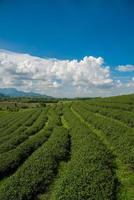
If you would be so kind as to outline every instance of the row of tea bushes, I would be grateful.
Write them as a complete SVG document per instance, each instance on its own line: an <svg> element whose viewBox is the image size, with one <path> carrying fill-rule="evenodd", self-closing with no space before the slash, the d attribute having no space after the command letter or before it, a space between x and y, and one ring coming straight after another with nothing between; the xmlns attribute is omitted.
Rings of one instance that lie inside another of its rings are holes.
<svg viewBox="0 0 134 200"><path fill-rule="evenodd" d="M134 104L131 105L126 103L125 104L121 103L117 103L104 101L90 100L91 101L87 101L90 105L103 106L101 107L116 109L133 112L134 110Z"/></svg>
<svg viewBox="0 0 134 200"><path fill-rule="evenodd" d="M3 153L11 150L12 149L17 148L15 147L24 141L29 138L29 136L33 135L39 131L44 127L47 120L47 114L46 116L47 110L44 109L44 111L42 111L40 115L34 123L34 124L24 131L22 131L22 132L18 130L10 139L0 145L0 153Z"/></svg>
<svg viewBox="0 0 134 200"><path fill-rule="evenodd" d="M32 116L33 112L34 111L28 111L26 112L14 113L13 119L12 117L10 123L7 122L7 126L5 123L5 125L0 131L0 135L1 137L9 134L13 132L12 131L16 130L21 124L31 116Z"/></svg>
<svg viewBox="0 0 134 200"><path fill-rule="evenodd" d="M24 113L23 117L22 114L20 119L18 118L17 117L18 121L17 119L16 123L13 123L12 126L11 126L3 131L0 138L0 144L1 144L7 140L8 140L13 137L14 133L15 135L17 131L18 133L18 131L21 132L27 129L27 126L31 126L39 116L41 112L41 110L37 111L33 111L29 113L28 111L28 113Z"/></svg>
<svg viewBox="0 0 134 200"><path fill-rule="evenodd" d="M47 140L51 134L55 126L59 125L60 118L58 114L55 111L55 109L50 109L48 113L46 113L48 118L48 120L45 127L40 131L19 145L14 149L0 155L0 161L1 159L0 166L0 178L2 178L12 173L24 160L30 156L32 152L33 152Z"/></svg>
<svg viewBox="0 0 134 200"><path fill-rule="evenodd" d="M69 199L77 200L84 200L91 199L89 200L102 199L108 200L110 199L114 199L115 195L116 182L116 178L114 170L114 159L110 152L99 140L94 133L82 124L73 114L68 107L66 107L63 114L64 118L67 122L70 128L71 140L71 160L64 164L61 168L59 175L54 183L53 190L52 188L50 200L71 200ZM40 199L45 200L45 198Z"/></svg>
<svg viewBox="0 0 134 200"><path fill-rule="evenodd" d="M132 112L125 111L117 109L107 108L99 106L87 104L88 103L81 103L81 105L93 112L99 113L105 116L110 117L114 119L118 120L124 123L128 126L134 128L134 113Z"/></svg>
<svg viewBox="0 0 134 200"><path fill-rule="evenodd" d="M133 168L134 164L134 130L112 119L106 117L99 114L96 114L81 106L81 104L73 104L73 106L72 108L82 116L85 120L86 121L91 124L97 129L101 130L104 135L109 142L111 144L116 155L120 157L121 160L125 163L130 164Z"/></svg>
<svg viewBox="0 0 134 200"><path fill-rule="evenodd" d="M68 150L69 140L68 133L64 128L60 127L56 127L53 132L51 136L46 143L45 143L32 154L16 172L16 173L11 176L5 180L0 188L0 200L24 200L33 199L33 196L39 192L45 189L47 185L51 182L55 175L56 170L60 161L65 158Z"/></svg>

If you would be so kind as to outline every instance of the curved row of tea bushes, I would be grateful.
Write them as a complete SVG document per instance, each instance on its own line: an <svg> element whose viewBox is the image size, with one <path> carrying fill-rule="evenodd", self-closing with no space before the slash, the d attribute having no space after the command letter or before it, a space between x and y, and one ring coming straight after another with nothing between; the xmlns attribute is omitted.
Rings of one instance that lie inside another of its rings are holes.
<svg viewBox="0 0 134 200"><path fill-rule="evenodd" d="M49 118L49 122L48 129L51 130L56 126L62 126L60 115L57 113L56 106L52 107L51 107L48 112Z"/></svg>
<svg viewBox="0 0 134 200"><path fill-rule="evenodd" d="M17 115L16 112L12 113L6 112L6 115L5 113L2 117L1 115L0 122L0 131L7 125L8 127L8 123L9 124L16 119L15 114ZM1 114L1 110L0 112ZM19 116L19 115L18 114L18 116Z"/></svg>
<svg viewBox="0 0 134 200"><path fill-rule="evenodd" d="M27 126L31 126L39 116L41 114L42 110L40 109L35 109L36 112L35 112L31 115L27 121L25 121L24 125Z"/></svg>
<svg viewBox="0 0 134 200"><path fill-rule="evenodd" d="M127 111L131 111L129 112L134 111L134 105L132 105L125 103L127 104L120 103L108 102L102 101L92 100L88 100L90 101L86 101L91 105L101 106L107 108L111 108Z"/></svg>
<svg viewBox="0 0 134 200"><path fill-rule="evenodd" d="M130 112L117 109L106 108L104 107L93 105L86 104L85 102L83 103L82 101L81 105L93 112L99 113L105 116L107 116L120 121L124 123L128 126L134 128L134 113Z"/></svg>
<svg viewBox="0 0 134 200"><path fill-rule="evenodd" d="M0 121L0 133L2 133L2 131L7 129L8 127L12 126L12 124L17 122L17 120L21 118L21 115L24 115L24 112L26 116L28 112L29 114L29 111L19 111L21 112L17 112L9 113L5 116L2 117Z"/></svg>
<svg viewBox="0 0 134 200"><path fill-rule="evenodd" d="M132 95L125 95L119 96L115 96L104 98L99 99L102 101L111 102L119 103L128 104L132 105L133 103L134 105L134 94L130 94Z"/></svg>
<svg viewBox="0 0 134 200"><path fill-rule="evenodd" d="M88 200L86 199L95 200L99 199L112 200L115 196L116 178L114 170L114 158L106 147L102 144L94 133L93 133L78 120L68 108L65 108L63 116L65 120L66 120L70 127L71 141L71 160L62 166L59 175L54 183L51 193L50 199L53 200ZM40 199L43 200L43 198Z"/></svg>
<svg viewBox="0 0 134 200"><path fill-rule="evenodd" d="M0 136L0 146L5 143L5 142L9 140L15 135L19 132L20 133L24 133L22 132L26 131L27 127L26 127L23 125L19 127L15 130L10 133L12 134L2 136L1 138Z"/></svg>
<svg viewBox="0 0 134 200"><path fill-rule="evenodd" d="M9 112L0 110L0 119L7 115L8 113Z"/></svg>
<svg viewBox="0 0 134 200"><path fill-rule="evenodd" d="M19 121L8 129L7 130L5 135L5 132L3 137L0 137L0 144L1 144L8 140L16 134L16 132L20 132L20 133L24 132L27 128L27 126L32 126L32 125L39 116L41 114L41 110L38 110L31 112L28 114L27 113L23 116L21 120L17 120Z"/></svg>
<svg viewBox="0 0 134 200"><path fill-rule="evenodd" d="M21 126L21 121L28 118L30 115L30 113L23 113L22 115L16 116L15 120L10 123L12 124L8 124L10 125L6 128L6 126L1 130L0 131L0 141L1 139L1 138L9 135L14 131Z"/></svg>
<svg viewBox="0 0 134 200"><path fill-rule="evenodd" d="M79 104L73 104L73 106L72 108L82 116L85 120L86 121L91 124L97 129L101 130L107 139L113 147L113 149L115 152L115 154L119 156L122 161L131 165L134 166L134 130L120 123L119 123L112 119L106 117L99 114L95 114L95 113L89 111L88 109L84 108Z"/></svg>
<svg viewBox="0 0 134 200"><path fill-rule="evenodd" d="M23 161L30 156L32 152L33 152L47 140L51 133L52 132L44 128L39 132L28 139L22 143L14 149L2 154L0 154L0 179L10 174L15 171Z"/></svg>
<svg viewBox="0 0 134 200"><path fill-rule="evenodd" d="M10 123L8 127L4 127L4 129L0 131L0 141L1 143L1 139L4 137L8 137L9 135L9 138L12 133L13 135L13 132L20 128L20 126L24 125L32 116L37 111L27 111L29 112L24 112L18 116L16 116L16 119L12 122Z"/></svg>
<svg viewBox="0 0 134 200"><path fill-rule="evenodd" d="M0 140L0 145L11 138L19 132L21 133L25 131L30 124L31 122L31 126L37 118L38 118L41 113L41 109L39 110L33 110L25 112L23 112L23 114L20 113L21 118L17 117L15 118L17 118L16 122L12 124L9 128L6 129L5 127L5 129L2 133L1 131ZM29 124L27 127L27 123ZM32 117L32 121L31 119Z"/></svg>
<svg viewBox="0 0 134 200"><path fill-rule="evenodd" d="M22 113L27 111L22 110L24 111L14 112L4 111L0 111L1 116L0 121L0 129L4 127L6 124L7 122L7 124L11 121L15 119L15 115L18 116Z"/></svg>
<svg viewBox="0 0 134 200"><path fill-rule="evenodd" d="M54 109L49 111L48 116L47 126L46 126L40 131L19 145L14 149L0 155L0 179L12 173L25 159L29 157L32 152L33 152L47 140L55 126L59 125L60 120L59 115L58 116Z"/></svg>
<svg viewBox="0 0 134 200"><path fill-rule="evenodd" d="M51 182L55 175L55 173L58 167L59 162L65 158L68 151L69 140L68 133L64 128L60 127L56 127L53 132L50 138L27 159L24 163L16 172L16 173L11 176L4 181L0 188L0 200L28 200L33 199L33 197L41 191L45 189Z"/></svg>
<svg viewBox="0 0 134 200"><path fill-rule="evenodd" d="M0 146L0 153L3 153L11 150L12 149L17 148L15 147L24 141L30 137L28 136L31 136L38 132L39 131L44 127L47 120L46 110L44 110L37 119L32 126L27 129L23 132L17 131L16 132L9 140L4 143L3 142Z"/></svg>

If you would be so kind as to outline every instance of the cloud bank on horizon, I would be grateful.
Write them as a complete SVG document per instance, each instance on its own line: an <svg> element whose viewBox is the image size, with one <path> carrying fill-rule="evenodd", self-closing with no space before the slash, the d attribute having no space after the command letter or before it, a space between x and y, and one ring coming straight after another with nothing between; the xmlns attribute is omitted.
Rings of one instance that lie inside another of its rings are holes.
<svg viewBox="0 0 134 200"><path fill-rule="evenodd" d="M111 74L112 71L110 66L106 66L102 57L85 56L82 60L61 60L57 59L43 58L32 56L28 54L17 53L4 50L0 50L0 87L13 87L20 90L27 91L31 91L40 93L59 97L94 96L106 96L130 93L134 93L134 76L130 79L124 82L119 79L115 79ZM134 72L134 65L119 65L121 66L116 66L115 70L122 72Z"/></svg>

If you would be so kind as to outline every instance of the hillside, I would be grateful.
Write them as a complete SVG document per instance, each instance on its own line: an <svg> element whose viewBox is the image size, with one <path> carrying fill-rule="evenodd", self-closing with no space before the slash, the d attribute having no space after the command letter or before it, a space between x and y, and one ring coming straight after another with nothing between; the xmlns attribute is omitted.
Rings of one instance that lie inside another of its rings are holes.
<svg viewBox="0 0 134 200"><path fill-rule="evenodd" d="M18 91L17 89L13 88L0 88L0 94L5 95L3 96L16 97L38 97L49 98L49 99L53 97L51 97L46 95L42 95L37 93L29 92Z"/></svg>
<svg viewBox="0 0 134 200"><path fill-rule="evenodd" d="M5 96L5 95L0 93L0 98L6 97Z"/></svg>
<svg viewBox="0 0 134 200"><path fill-rule="evenodd" d="M134 94L115 97L90 99L77 99L69 101L60 99L57 103L51 103L41 104L35 107L30 106L24 109L19 103L18 108L16 103L17 110L5 110L0 111L0 199L1 200L65 200L133 200L134 198Z"/></svg>

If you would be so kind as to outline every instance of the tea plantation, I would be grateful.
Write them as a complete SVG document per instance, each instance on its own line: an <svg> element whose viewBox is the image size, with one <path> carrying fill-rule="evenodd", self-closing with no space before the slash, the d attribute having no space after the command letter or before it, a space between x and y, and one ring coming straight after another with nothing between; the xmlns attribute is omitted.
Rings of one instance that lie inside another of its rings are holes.
<svg viewBox="0 0 134 200"><path fill-rule="evenodd" d="M134 200L134 95L121 96L105 98L65 100L60 100L56 102L50 103L40 106L28 106L25 108L21 107L17 109L1 109L0 112L0 200Z"/></svg>

